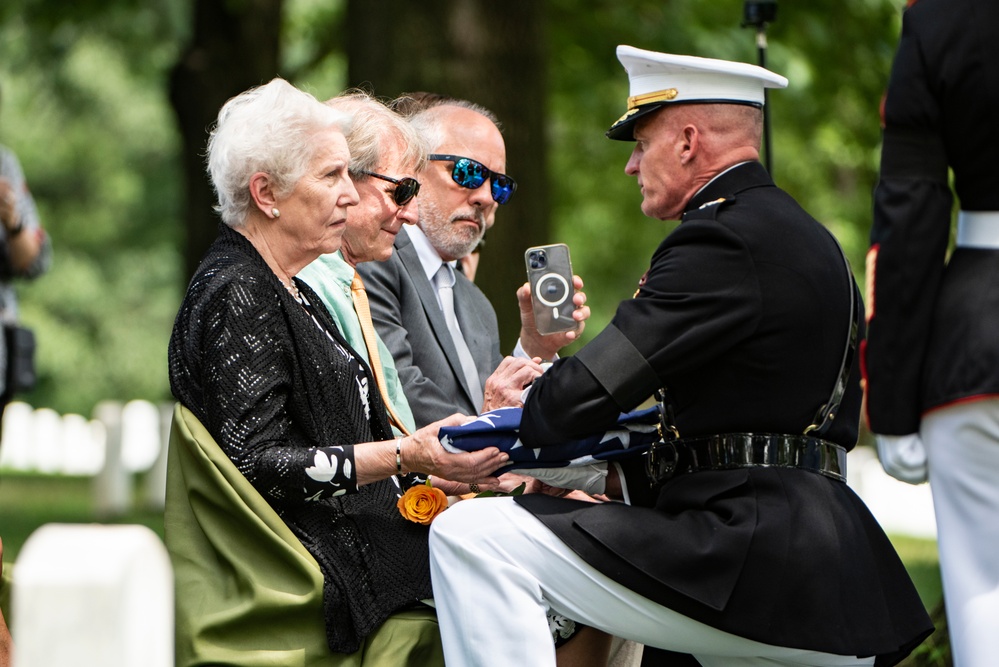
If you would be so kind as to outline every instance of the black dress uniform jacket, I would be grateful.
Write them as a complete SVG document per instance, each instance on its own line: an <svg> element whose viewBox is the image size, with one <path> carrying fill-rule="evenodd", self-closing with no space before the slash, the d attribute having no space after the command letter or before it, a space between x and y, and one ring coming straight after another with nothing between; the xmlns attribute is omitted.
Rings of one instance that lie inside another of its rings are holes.
<svg viewBox="0 0 999 667"><path fill-rule="evenodd" d="M901 435L917 432L922 412L971 397L999 394L999 250L957 248L946 262L951 229L952 199L947 167L953 167L955 189L962 209L970 211L999 211L999 44L999 3L994 0L921 0L904 12L902 33L885 101L885 124L880 181L876 190L868 282L874 286L868 301L871 319L865 353L870 427L876 434Z"/></svg>
<svg viewBox="0 0 999 667"><path fill-rule="evenodd" d="M833 236L775 185L760 163L750 161L723 173L693 197L680 225L659 245L637 297L622 303L610 325L573 357L562 359L536 382L525 403L520 439L534 448L609 427L620 411L632 410L662 385L668 388L681 437L737 432L801 434L829 395L841 366L850 320L850 294L857 288ZM847 655L880 655L879 664L894 664L933 629L905 569L874 518L846 484L806 470L762 467L677 475L654 495L637 461L626 473L632 505L579 503L545 496L522 496L519 501L588 562L638 593L709 625L759 642ZM828 439L850 449L857 439L861 392L856 368Z"/></svg>

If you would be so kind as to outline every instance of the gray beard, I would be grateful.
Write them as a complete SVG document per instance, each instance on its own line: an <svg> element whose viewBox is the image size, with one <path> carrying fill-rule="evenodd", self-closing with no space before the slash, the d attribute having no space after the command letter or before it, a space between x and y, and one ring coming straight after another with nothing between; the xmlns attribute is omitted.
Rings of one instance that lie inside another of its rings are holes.
<svg viewBox="0 0 999 667"><path fill-rule="evenodd" d="M445 255L458 259L465 257L475 249L481 239L481 234L473 240L469 241L451 236L438 239L428 234L428 238L441 255Z"/></svg>
<svg viewBox="0 0 999 667"><path fill-rule="evenodd" d="M452 222L448 220L442 223L438 221L442 219L435 215L438 211L430 210L431 216L435 219L434 223L428 224L425 218L421 218L419 225L433 246L441 255L459 259L468 255L476 248L484 235L485 229L484 220L479 220L479 230L472 239L465 234L456 232Z"/></svg>

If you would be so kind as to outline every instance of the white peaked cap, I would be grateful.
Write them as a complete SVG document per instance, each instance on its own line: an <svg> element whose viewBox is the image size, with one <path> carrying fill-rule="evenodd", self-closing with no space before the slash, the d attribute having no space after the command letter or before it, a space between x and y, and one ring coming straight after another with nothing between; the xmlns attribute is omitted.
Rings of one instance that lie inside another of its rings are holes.
<svg viewBox="0 0 999 667"><path fill-rule="evenodd" d="M630 89L626 113L606 132L609 138L621 140L633 140L634 122L639 118L668 104L695 103L732 103L763 107L765 88L784 88L789 84L786 78L761 67L745 63L648 51L621 44L617 49L617 56L629 75Z"/></svg>

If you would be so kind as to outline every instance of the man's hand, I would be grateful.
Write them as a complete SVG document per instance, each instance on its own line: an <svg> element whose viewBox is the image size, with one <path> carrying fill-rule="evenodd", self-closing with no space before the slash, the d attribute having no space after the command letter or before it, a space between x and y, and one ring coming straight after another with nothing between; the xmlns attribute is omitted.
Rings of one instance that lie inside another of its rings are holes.
<svg viewBox="0 0 999 667"><path fill-rule="evenodd" d="M541 492L544 486L542 482L534 478L522 475L515 472L508 472L498 476L501 485L500 490L505 493L511 493L515 490L523 485L523 494L529 494Z"/></svg>
<svg viewBox="0 0 999 667"><path fill-rule="evenodd" d="M508 493L523 485L525 494L540 493L557 497L568 498L590 502L603 502L603 499L594 497L582 491L552 486L534 477L522 475L516 472L509 472L499 476L502 490Z"/></svg>
<svg viewBox="0 0 999 667"><path fill-rule="evenodd" d="M20 216L17 206L17 197L12 185L8 179L0 177L0 222L9 232L18 227L20 220Z"/></svg>
<svg viewBox="0 0 999 667"><path fill-rule="evenodd" d="M543 368L535 361L518 357L505 357L497 369L487 380L484 389L483 413L501 407L522 407L522 396L524 388L529 385L543 372Z"/></svg>
<svg viewBox="0 0 999 667"><path fill-rule="evenodd" d="M531 289L529 283L523 284L517 291L517 295L522 325L520 336L521 346L528 355L533 358L537 357L547 361L553 360L558 351L579 338L585 328L585 320L590 317L590 308L585 305L586 295L582 292L583 282L580 277L573 275L574 290L573 303L576 307L573 313L573 318L578 324L575 330L547 335L541 335L536 327L531 299Z"/></svg>

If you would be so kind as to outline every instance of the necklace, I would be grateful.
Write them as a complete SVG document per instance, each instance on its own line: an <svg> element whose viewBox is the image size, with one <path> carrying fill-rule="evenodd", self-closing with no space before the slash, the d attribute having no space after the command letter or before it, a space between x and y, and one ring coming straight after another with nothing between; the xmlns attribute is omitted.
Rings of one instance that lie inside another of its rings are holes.
<svg viewBox="0 0 999 667"><path fill-rule="evenodd" d="M303 299L299 290L293 280L289 283L285 283L282 279L282 283L286 289L291 295L299 304L303 304Z"/></svg>

